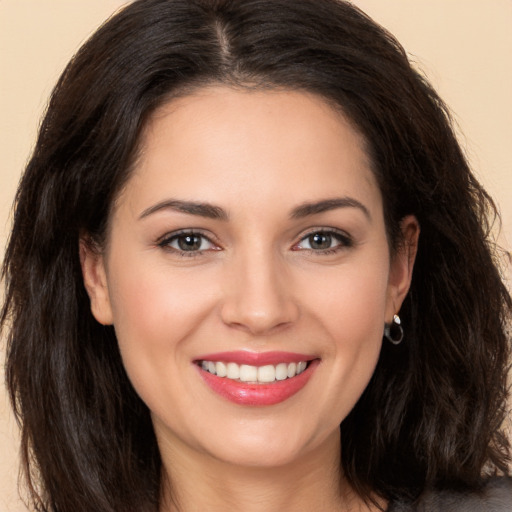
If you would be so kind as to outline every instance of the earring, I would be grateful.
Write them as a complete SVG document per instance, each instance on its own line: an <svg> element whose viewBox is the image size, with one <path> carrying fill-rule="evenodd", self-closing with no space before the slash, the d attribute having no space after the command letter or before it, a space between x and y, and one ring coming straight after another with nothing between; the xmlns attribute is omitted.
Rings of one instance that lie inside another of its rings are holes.
<svg viewBox="0 0 512 512"><path fill-rule="evenodd" d="M391 324L385 324L384 331L384 335L388 341L395 345L400 344L404 337L404 333L399 316L395 314L393 317L393 320Z"/></svg>

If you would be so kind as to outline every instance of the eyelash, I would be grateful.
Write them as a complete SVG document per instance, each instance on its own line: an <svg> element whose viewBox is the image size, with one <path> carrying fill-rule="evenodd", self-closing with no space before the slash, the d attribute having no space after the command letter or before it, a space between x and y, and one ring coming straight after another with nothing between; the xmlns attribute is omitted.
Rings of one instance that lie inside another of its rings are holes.
<svg viewBox="0 0 512 512"><path fill-rule="evenodd" d="M301 237L300 241L292 247L292 250L301 250L320 255L325 255L334 254L344 249L353 247L354 243L353 239L345 232L332 228L316 228L311 230ZM338 242L336 246L323 249L308 249L306 248L300 249L299 246L314 235L321 235L330 237Z"/></svg>
<svg viewBox="0 0 512 512"><path fill-rule="evenodd" d="M201 239L201 244L206 241L216 248L212 250L219 250L218 246L208 237L203 233L188 229L177 231L166 235L157 241L157 245L163 249L183 257L194 257L203 255L206 250L210 250L212 249L200 250L181 250L170 245L175 241L179 241L180 238L191 237L196 237Z"/></svg>
<svg viewBox="0 0 512 512"><path fill-rule="evenodd" d="M297 251L306 251L313 254L320 255L324 255L333 254L345 249L352 247L354 243L351 237L347 234L339 230L332 228L317 228L311 230L300 238L299 242L292 246L292 250ZM212 245L216 251L220 249L209 237L202 233L197 231L185 229L165 235L157 241L157 246L163 249L174 253L183 257L195 257L203 255L205 251L212 250L211 248L200 250L184 250L170 246L172 243L186 237L196 237L200 239L200 246L205 241ZM302 248L299 246L315 235L320 235L330 237L339 243L333 247L324 249Z"/></svg>

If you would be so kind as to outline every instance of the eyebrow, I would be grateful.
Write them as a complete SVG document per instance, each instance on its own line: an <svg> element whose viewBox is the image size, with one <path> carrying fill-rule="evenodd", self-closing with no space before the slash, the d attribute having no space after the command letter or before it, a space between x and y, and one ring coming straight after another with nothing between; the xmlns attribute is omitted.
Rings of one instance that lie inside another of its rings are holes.
<svg viewBox="0 0 512 512"><path fill-rule="evenodd" d="M224 221L228 220L228 214L221 208L207 203L169 199L158 203L144 210L139 217L139 220L159 211L168 209L183 213Z"/></svg>
<svg viewBox="0 0 512 512"><path fill-rule="evenodd" d="M160 202L144 210L139 217L139 220L159 211L168 209L187 214L218 220L227 221L229 217L226 211L220 207L209 203L168 199ZM369 210L359 201L353 198L347 197L341 197L311 202L304 203L294 208L290 214L290 219L298 219L336 209L341 208L356 208L362 211L367 218L371 221L371 216Z"/></svg>
<svg viewBox="0 0 512 512"><path fill-rule="evenodd" d="M290 217L293 219L297 219L313 215L340 208L356 208L362 211L367 218L371 221L371 216L368 208L359 201L353 198L346 197L327 199L315 202L303 203L292 210Z"/></svg>

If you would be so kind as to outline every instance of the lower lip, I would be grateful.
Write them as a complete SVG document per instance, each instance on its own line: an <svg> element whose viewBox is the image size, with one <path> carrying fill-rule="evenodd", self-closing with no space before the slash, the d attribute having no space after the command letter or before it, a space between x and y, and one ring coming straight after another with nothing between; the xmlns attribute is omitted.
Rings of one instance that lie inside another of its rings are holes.
<svg viewBox="0 0 512 512"><path fill-rule="evenodd" d="M216 393L228 400L239 405L256 406L265 406L272 405L283 402L297 393L306 385L312 374L318 365L319 361L315 360L310 362L307 368L297 376L280 381L276 381L271 384L257 384L241 382L223 377L219 377L197 367L200 374L205 383Z"/></svg>

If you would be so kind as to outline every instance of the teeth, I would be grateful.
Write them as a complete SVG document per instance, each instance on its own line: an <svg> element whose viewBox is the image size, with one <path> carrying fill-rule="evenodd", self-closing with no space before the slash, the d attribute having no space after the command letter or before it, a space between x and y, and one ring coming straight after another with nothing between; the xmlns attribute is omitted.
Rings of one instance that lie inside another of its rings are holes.
<svg viewBox="0 0 512 512"><path fill-rule="evenodd" d="M222 362L205 361L201 361L201 368L206 371L217 376L244 382L263 383L270 383L291 378L303 372L307 366L307 362L303 361L298 363L280 363L276 365L253 366L251 365L241 365L231 362L226 363Z"/></svg>
<svg viewBox="0 0 512 512"><path fill-rule="evenodd" d="M227 368L225 363L221 362L217 362L215 365L216 369L216 375L220 377L226 377L227 373Z"/></svg>
<svg viewBox="0 0 512 512"><path fill-rule="evenodd" d="M231 363L227 363L227 378L235 380L239 379L240 372L240 368L238 364L230 362Z"/></svg>
<svg viewBox="0 0 512 512"><path fill-rule="evenodd" d="M289 377L288 376L288 365L285 363L279 363L275 368L275 379L278 380L284 380Z"/></svg>
<svg viewBox="0 0 512 512"><path fill-rule="evenodd" d="M243 382L253 382L257 381L258 377L258 368L254 366L246 365L240 365L239 379Z"/></svg>
<svg viewBox="0 0 512 512"><path fill-rule="evenodd" d="M287 377L290 378L296 375L296 371L297 367L296 363L289 363L287 369Z"/></svg>

